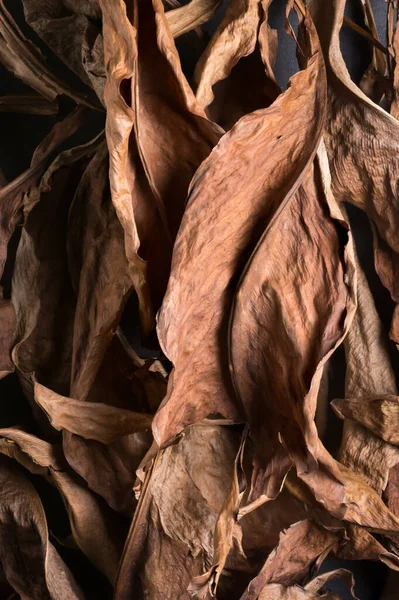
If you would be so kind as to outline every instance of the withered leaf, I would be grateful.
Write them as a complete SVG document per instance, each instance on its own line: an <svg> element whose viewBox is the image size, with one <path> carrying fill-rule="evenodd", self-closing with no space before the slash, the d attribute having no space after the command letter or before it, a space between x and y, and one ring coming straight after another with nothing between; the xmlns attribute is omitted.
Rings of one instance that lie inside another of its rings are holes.
<svg viewBox="0 0 399 600"><path fill-rule="evenodd" d="M175 245L171 275L168 288L158 320L158 333L163 350L176 367L169 383L168 397L156 415L153 426L154 437L160 445L172 438L186 426L209 415L221 414L226 418L238 421L244 418L231 390L226 349L229 312L237 279L266 226L288 194L299 186L305 169L315 154L322 130L325 98L324 70L313 25L307 18L311 58L306 68L292 78L291 85L268 109L260 110L243 117L222 139L198 170L192 182L186 209ZM200 279L197 275L198 271L204 274Z"/></svg>
<svg viewBox="0 0 399 600"><path fill-rule="evenodd" d="M13 351L13 360L21 372L27 374L35 372L37 379L59 393L68 394L70 378L71 343L73 316L76 302L70 281L66 248L67 218L74 191L84 170L85 165L97 148L100 140L96 139L88 144L62 152L53 162L42 178L39 185L31 189L24 199L24 213L25 221L16 256L12 287L12 300L17 312L16 346ZM63 322L63 328L59 329L58 318ZM46 293L51 285L52 295Z"/></svg>
<svg viewBox="0 0 399 600"><path fill-rule="evenodd" d="M61 396L36 382L34 388L35 400L48 416L53 427L59 430L64 429L88 439L93 439L108 444L120 437L139 431L144 431L150 428L152 419L151 415L129 411L124 409L108 406L107 404L81 401Z"/></svg>
<svg viewBox="0 0 399 600"><path fill-rule="evenodd" d="M337 414L342 418L349 418L359 422L370 430L376 435L386 441L396 445L399 443L399 438L396 426L399 406L397 396L387 395L383 395L378 397L364 398L359 399L355 398L349 398L333 401L333 407Z"/></svg>
<svg viewBox="0 0 399 600"><path fill-rule="evenodd" d="M327 600L338 600L339 596L329 591L322 591L323 586L327 583L339 579L343 579L351 593L352 598L356 599L354 592L354 581L353 574L349 571L345 569L336 569L338 570L328 572L313 579L303 587L297 585L288 587L278 584L269 584L265 586L259 596L259 600L317 600L317 598L323 598ZM319 594L319 589L323 592Z"/></svg>
<svg viewBox="0 0 399 600"><path fill-rule="evenodd" d="M267 22L267 14L270 2L268 0L263 3L264 14L260 0L232 0L227 9L223 19L197 64L194 76L197 86L196 96L201 105L206 111L209 117L228 130L242 116L257 109L269 106L278 96L280 89L275 80L272 68L276 56L277 46L276 32L271 30Z"/></svg>
<svg viewBox="0 0 399 600"><path fill-rule="evenodd" d="M397 204L397 187L396 183L398 170L396 149L399 132L398 121L383 109L366 97L350 78L340 50L339 36L344 14L345 0L335 0L328 4L328 14L322 1L312 0L310 5L322 43L329 74L329 114L326 122L325 141L331 169L333 191L338 201L344 200L352 203L365 211L372 224L375 238L375 266L383 284L390 292L393 300L397 302L399 298L396 286L398 265L397 226L398 217ZM392 323L391 336L395 340L398 329L395 312Z"/></svg>
<svg viewBox="0 0 399 600"><path fill-rule="evenodd" d="M135 0L134 13L138 23L130 21L123 1L102 2L104 25L104 43L107 74L105 101L107 108L107 140L110 153L110 182L113 201L125 233L125 245L132 281L139 298L141 319L144 335L153 329L155 311L159 308L169 275L171 247L181 220L189 184L196 168L209 153L221 134L219 128L207 120L182 73L178 57L160 0L149 3ZM116 37L124 42L114 44Z"/></svg>
<svg viewBox="0 0 399 600"><path fill-rule="evenodd" d="M188 429L179 444L171 446L158 454L141 491L140 500L125 550L115 595L119 600L133 596L144 599L147 590L151 590L151 597L161 600L164 596L190 598L186 590L192 578L200 573L210 563L213 551L213 536L217 517L231 485L235 455L239 441L239 435L225 426L200 423ZM141 555L150 556L155 549L161 547L162 567L167 576L159 577L157 564L152 560L147 560L142 568ZM178 564L178 571L173 570L173 553ZM214 456L220 456L222 460L214 460ZM203 452L207 448L211 448L212 452Z"/></svg>
<svg viewBox="0 0 399 600"><path fill-rule="evenodd" d="M192 30L206 22L210 19L220 4L222 0L190 0L190 2L166 13L166 18L173 37L177 37Z"/></svg>
<svg viewBox="0 0 399 600"><path fill-rule="evenodd" d="M398 0L387 1L387 48L379 41L372 0L361 0L364 26L346 16L345 1L193 0L183 5L179 0L23 0L19 6L0 0L0 62L11 71L0 99L0 112L26 113L19 121L46 128L46 114L57 123L32 154L30 168L9 183L3 174L31 131L6 139L15 122L6 123L0 184L0 390L0 596L42 600L84 599L74 576L90 598L112 595L117 600L318 600L338 600L332 581L341 578L355 599L353 575L339 561L380 561L384 569L399 570L399 461L397 361L385 327L399 298L397 224ZM351 80L339 47L343 22L369 43L371 60L357 88ZM280 88L292 66L286 51L296 46L299 72ZM390 336L399 342L399 310L396 306ZM370 221L374 247L357 232ZM107 111L105 136L102 128L102 107ZM346 200L363 209L347 211ZM330 556L339 566L328 573ZM282 37L284 9L287 38Z"/></svg>
<svg viewBox="0 0 399 600"><path fill-rule="evenodd" d="M14 338L16 323L16 318L14 306L9 299L5 299L3 295L3 291L0 287L0 370L0 379L10 373L14 371L14 365L11 359L11 350Z"/></svg>
<svg viewBox="0 0 399 600"><path fill-rule="evenodd" d="M115 514L106 505L101 499L87 489L82 481L69 468L65 460L61 447L50 444L30 434L15 428L0 429L0 452L14 459L31 472L49 477L59 490L64 500L69 517L72 533L77 545L93 564L109 578L112 583L115 579L125 534L124 525Z"/></svg>
<svg viewBox="0 0 399 600"><path fill-rule="evenodd" d="M48 165L49 160L54 156L54 151L59 148L63 142L76 132L82 124L87 116L86 110L81 108L77 108L62 121L56 124L44 139L36 150L32 159L31 167L24 172L15 179L0 189L0 200L2 204L2 216L0 224L1 228L0 259L0 270L2 274L7 256L7 245L20 219L20 212L23 205L23 194L32 187L42 175Z"/></svg>
<svg viewBox="0 0 399 600"><path fill-rule="evenodd" d="M10 584L21 598L36 600L61 600L66 597L83 600L83 595L72 575L48 539L47 525L43 507L39 497L31 483L25 478L23 474L8 458L0 457L1 500L2 510L0 514L0 530L1 544L0 559L5 576Z"/></svg>
<svg viewBox="0 0 399 600"><path fill-rule="evenodd" d="M92 85L101 101L105 84L105 76L103 50L101 33L96 23L92 22L88 17L97 18L101 15L99 8L90 10L92 14L86 15L87 6L77 2L73 7L68 0L49 0L44 3L36 0L23 0L24 12L26 21L60 59L88 85Z"/></svg>
<svg viewBox="0 0 399 600"><path fill-rule="evenodd" d="M361 401L365 401L365 409L367 404L367 398L375 394L396 394L397 390L395 378L387 350L387 341L364 273L356 257L357 299L357 309L350 328L344 342L347 363L346 374L345 391L348 398L354 397ZM386 444L359 423L352 419L345 420L339 456L340 461L355 472L360 474L380 495L386 486L389 471L398 461L399 454L397 449L390 444ZM331 404L335 409L335 401Z"/></svg>
<svg viewBox="0 0 399 600"><path fill-rule="evenodd" d="M0 112L14 112L26 114L49 115L54 115L58 113L58 102L55 100L50 101L36 94L18 94L14 95L0 96Z"/></svg>
<svg viewBox="0 0 399 600"><path fill-rule="evenodd" d="M332 551L339 541L339 534L319 526L311 520L305 520L292 525L287 531L280 534L280 541L277 547L269 556L258 576L251 581L241 600L254 600L267 597L262 595L262 591L267 584L272 583L282 584L287 587L301 581L315 564L320 565L328 553Z"/></svg>
<svg viewBox="0 0 399 600"><path fill-rule="evenodd" d="M82 94L74 90L66 83L61 80L50 70L46 67L43 56L37 48L28 40L24 36L10 13L6 8L2 0L0 4L0 61L12 72L40 94L49 100L53 100L60 94L66 94L79 104L98 109L98 105L88 95Z"/></svg>

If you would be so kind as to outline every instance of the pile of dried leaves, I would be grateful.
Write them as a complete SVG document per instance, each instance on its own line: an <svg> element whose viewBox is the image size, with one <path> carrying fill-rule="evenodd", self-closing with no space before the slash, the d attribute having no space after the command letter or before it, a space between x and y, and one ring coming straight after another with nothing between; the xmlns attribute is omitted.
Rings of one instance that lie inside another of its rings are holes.
<svg viewBox="0 0 399 600"><path fill-rule="evenodd" d="M0 61L24 86L24 93L0 98L0 110L53 119L52 126L31 157L30 166L12 180L1 179L0 260L3 273L0 306L1 392L0 433L0 597L45 600L96 598L172 600L217 598L221 600L309 600L338 598L328 588L331 581L341 578L354 595L353 573L343 568L317 573L325 558L383 561L391 570L399 570L399 399L394 367L399 339L399 220L399 32L396 0L386 3L388 45L379 42L369 0L358 0L365 14L361 27L344 16L345 0L288 0L286 30L277 33L267 22L271 0L230 0L212 37L203 26L221 10L219 0L192 0L187 5L159 0L24 0L21 24L6 1L0 0ZM371 264L393 301L389 327L381 320L358 254L348 214L360 208L369 219L374 240ZM342 56L339 37L344 21L370 44L371 61L358 86L351 79ZM291 35L297 48L298 70L282 92L274 74L279 36ZM338 399L331 389L334 361L345 349L345 386ZM198 56L194 72L183 72L178 50ZM339 439L327 442L340 419Z"/></svg>

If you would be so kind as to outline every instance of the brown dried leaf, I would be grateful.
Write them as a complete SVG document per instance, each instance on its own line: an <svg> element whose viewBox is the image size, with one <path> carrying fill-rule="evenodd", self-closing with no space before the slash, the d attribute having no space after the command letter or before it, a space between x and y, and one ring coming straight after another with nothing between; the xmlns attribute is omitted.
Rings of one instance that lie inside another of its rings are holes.
<svg viewBox="0 0 399 600"><path fill-rule="evenodd" d="M334 0L328 4L328 13L324 1L312 0L309 5L314 18L323 47L329 74L329 114L326 124L325 140L332 174L332 188L337 201L348 201L364 210L373 225L375 249L375 266L383 284L389 290L394 301L399 302L399 293L397 287L398 258L399 248L397 234L399 215L397 208L398 200L398 188L396 184L398 176L397 146L399 138L399 126L398 121L364 95L361 91L351 80L340 51L339 34L343 20L345 0ZM397 322L397 310L392 321L391 337L395 340L399 335L399 326Z"/></svg>
<svg viewBox="0 0 399 600"><path fill-rule="evenodd" d="M0 287L0 379L1 379L10 373L14 371L14 365L11 359L11 350L14 338L16 325L16 316L14 307L10 300L4 298L3 291Z"/></svg>
<svg viewBox="0 0 399 600"><path fill-rule="evenodd" d="M259 596L259 600L317 600L319 597L327 600L339 600L339 596L329 591L323 592L322 588L326 583L339 579L343 579L354 600L357 600L354 591L354 581L353 574L347 570L342 568L329 572L325 573L313 579L303 587L297 585L288 587L280 584L269 584L265 586ZM321 590L321 594L317 593Z"/></svg>
<svg viewBox="0 0 399 600"><path fill-rule="evenodd" d="M372 53L372 59L371 63L364 74L359 85L360 89L374 102L379 103L384 94L384 88L386 87L385 76L387 67L384 52L374 44L370 44ZM363 11L365 23L370 33L375 40L379 41L379 37L370 0L362 0L361 5Z"/></svg>
<svg viewBox="0 0 399 600"><path fill-rule="evenodd" d="M175 38L194 29L208 21L212 16L221 3L221 0L191 0L189 3L173 10L168 11L165 15L172 35Z"/></svg>
<svg viewBox="0 0 399 600"><path fill-rule="evenodd" d="M23 0L25 19L37 34L66 65L73 71L88 85L92 85L98 96L102 101L105 82L105 75L102 36L100 30L97 25L89 20L84 11L86 6L76 3L72 9L68 0L48 0L44 3L40 0ZM99 17L98 13L90 16Z"/></svg>
<svg viewBox="0 0 399 600"><path fill-rule="evenodd" d="M53 427L59 430L66 430L87 439L92 439L108 445L115 440L126 435L149 429L152 421L152 415L139 413L109 406L105 404L75 400L71 398L61 396L36 382L34 388L35 400L48 416Z"/></svg>
<svg viewBox="0 0 399 600"><path fill-rule="evenodd" d="M341 418L347 418L352 419L362 424L377 436L392 444L399 445L399 435L396 427L399 416L399 400L397 396L387 395L383 395L366 398L350 398L335 400L332 405L337 415ZM399 456L397 455L397 461L399 461Z"/></svg>
<svg viewBox="0 0 399 600"><path fill-rule="evenodd" d="M50 444L26 432L14 428L0 429L0 452L15 459L32 473L45 475L57 486L64 500L69 517L73 536L77 545L93 564L110 579L111 583L115 580L118 566L126 531L124 525L102 500L87 489L77 475L69 469L60 447ZM61 595L60 600L65 600Z"/></svg>
<svg viewBox="0 0 399 600"><path fill-rule="evenodd" d="M277 50L277 34L268 27L267 18L269 0L263 2L264 13L259 0L233 0L228 6L223 19L197 64L194 76L197 87L196 96L201 105L207 112L208 116L226 129L230 128L245 114L270 105L280 93L280 89L275 80L272 70Z"/></svg>
<svg viewBox="0 0 399 600"><path fill-rule="evenodd" d="M98 109L99 107L94 98L90 98L88 94L82 94L72 89L69 85L62 81L51 71L45 66L44 58L36 47L28 40L24 36L4 4L3 0L0 1L0 60L4 66L40 94L49 100L54 100L58 94L65 94L80 104L93 108Z"/></svg>
<svg viewBox="0 0 399 600"><path fill-rule="evenodd" d="M161 445L172 438L186 426L209 415L221 414L228 419L240 421L242 416L231 388L226 348L228 315L237 279L264 229L287 195L299 186L306 166L311 162L318 145L322 127L325 96L323 63L317 48L317 40L311 21L306 21L311 41L311 58L306 68L292 78L290 87L268 108L243 117L231 131L225 134L210 156L199 168L191 184L186 210L175 246L170 281L158 320L158 333L163 350L176 368L169 382L168 396L154 419L153 430L156 441Z"/></svg>
<svg viewBox="0 0 399 600"><path fill-rule="evenodd" d="M338 544L342 534L327 529L310 520L305 520L292 525L289 529L280 534L280 542L274 551L270 554L258 576L251 582L240 600L255 600L268 597L261 594L267 584L274 583L281 584L287 587L302 581L314 565L320 565L324 559Z"/></svg>
<svg viewBox="0 0 399 600"><path fill-rule="evenodd" d="M2 508L0 515L0 559L5 576L12 587L23 599L42 600L63 600L67 597L72 599L83 600L83 596L72 575L48 539L47 525L43 507L35 490L19 469L7 458L0 457L0 497Z"/></svg>
<svg viewBox="0 0 399 600"><path fill-rule="evenodd" d="M148 593L155 600L160 600L165 597L186 599L190 597L186 591L191 580L211 564L213 549L213 534L217 518L231 484L235 456L239 442L239 433L225 426L201 423L186 430L179 443L159 452L151 469L147 460L147 477L141 489L139 504L134 518L121 565L115 597L119 600L135 597L144 599ZM161 565L151 558L151 553L160 557ZM148 557L142 564L142 556Z"/></svg>
<svg viewBox="0 0 399 600"><path fill-rule="evenodd" d="M144 334L148 334L154 326L154 314L162 301L170 266L171 245L176 234L184 208L189 183L195 170L217 141L221 132L215 125L207 121L182 73L176 49L168 27L160 0L156 0L152 3L134 0L134 13L140 24L130 23L124 1L102 2L104 25L104 41L107 75L105 98L107 109L107 140L110 153L110 179L113 202L125 233L125 245L132 281L139 298L141 320Z"/></svg>
<svg viewBox="0 0 399 600"><path fill-rule="evenodd" d="M133 487L136 476L135 472L151 444L152 436L150 431L126 435L106 445L98 441L85 439L77 435L64 431L64 450L70 465L84 478L91 489L102 496L112 508L119 512L131 515L136 503L133 494ZM89 404L93 402L129 410L148 412L152 408L146 393L138 395L132 384L136 367L130 355L115 336L108 348L85 401Z"/></svg>
<svg viewBox="0 0 399 600"><path fill-rule="evenodd" d="M319 442L314 422L316 406L315 388L320 380L320 369L342 338L344 332L346 313L350 312L351 300L344 282L344 276L347 268L340 255L338 236L336 226L329 210L319 178L318 166L307 169L307 176L296 193L287 197L278 214L266 230L242 277L236 293L231 319L231 335L230 348L234 383L244 406L256 449L256 460L250 500L254 500L263 495L273 499L278 493L291 462L284 457L284 446L299 470L305 472L314 467ZM317 279L315 274L323 272L323 276Z"/></svg>
<svg viewBox="0 0 399 600"><path fill-rule="evenodd" d="M48 165L49 160L54 156L55 150L59 148L63 142L76 132L87 117L87 109L77 108L62 121L56 124L44 139L36 150L33 157L31 167L24 172L15 179L0 189L0 199L2 206L2 216L0 224L1 241L0 246L0 272L3 273L5 263L7 256L7 245L20 219L20 212L23 206L23 194L33 186L41 176Z"/></svg>
<svg viewBox="0 0 399 600"><path fill-rule="evenodd" d="M24 203L25 221L16 257L12 285L12 299L17 315L16 345L12 355L17 368L24 374L35 373L38 380L56 392L67 395L69 391L72 335L72 329L76 299L70 281L66 248L67 223L68 213L75 189L88 161L96 150L101 140L96 139L87 144L61 153L53 162L43 177L38 187L34 188L25 196ZM40 163L44 159L36 158ZM59 323L64 324L61 329Z"/></svg>
<svg viewBox="0 0 399 600"><path fill-rule="evenodd" d="M127 261L124 252L123 231L115 212L110 195L108 172L109 172L109 160L105 142L101 140L96 152L87 167L79 183L69 212L67 238L69 271L76 296L76 311L74 316L71 385L71 396L82 401L87 397L96 377L107 348L110 344L122 314L126 302L132 290Z"/></svg>
<svg viewBox="0 0 399 600"><path fill-rule="evenodd" d="M364 400L366 409L367 397L380 394L396 394L397 389L394 373L391 366L387 349L387 337L382 328L366 278L355 256L356 264L357 286L357 309L350 328L344 342L347 363L345 392L348 398L355 397L360 402ZM386 444L359 423L349 419L345 421L339 456L340 462L360 475L380 494L386 488L389 471L398 461L399 451L390 444Z"/></svg>

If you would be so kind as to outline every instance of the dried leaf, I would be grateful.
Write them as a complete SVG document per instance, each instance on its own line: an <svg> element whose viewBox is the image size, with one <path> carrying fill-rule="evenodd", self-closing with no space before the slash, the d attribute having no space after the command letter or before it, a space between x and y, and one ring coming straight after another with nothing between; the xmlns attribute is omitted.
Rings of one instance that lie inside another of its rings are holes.
<svg viewBox="0 0 399 600"><path fill-rule="evenodd" d="M175 38L184 34L207 22L212 16L221 3L221 0L190 0L189 3L173 10L168 11L165 15L172 35Z"/></svg>
<svg viewBox="0 0 399 600"><path fill-rule="evenodd" d="M213 534L217 517L231 484L235 456L239 435L227 427L208 424L197 424L186 431L179 444L173 445L158 454L142 488L138 507L132 525L121 566L115 597L119 600L132 597L144 598L148 590L154 600L169 597L190 598L186 590L192 578L200 574L205 565L209 565L213 550ZM158 576L159 565L149 558L142 567L141 559L143 555L148 557L156 550L160 553L163 577ZM172 567L177 561L178 571ZM214 460L217 455L223 460Z"/></svg>
<svg viewBox="0 0 399 600"><path fill-rule="evenodd" d="M194 171L209 152L220 136L220 130L206 119L182 73L177 53L159 0L152 3L135 1L135 15L140 14L138 28L129 21L124 1L102 2L104 25L104 43L107 73L105 100L107 108L107 140L110 153L110 179L113 202L125 233L125 245L132 281L139 299L142 328L145 335L153 329L154 314L161 302L169 273L171 245L181 220L189 184Z"/></svg>
<svg viewBox="0 0 399 600"><path fill-rule="evenodd" d="M68 84L63 82L51 71L44 65L44 58L39 51L30 41L26 39L1 0L0 5L0 60L4 66L40 94L49 100L53 100L60 94L65 94L80 104L97 109L100 107L86 94L82 94L72 89Z"/></svg>
<svg viewBox="0 0 399 600"><path fill-rule="evenodd" d="M49 115L56 115L58 112L58 103L56 100L50 101L35 94L20 94L16 95L0 96L0 112L13 112L26 114Z"/></svg>
<svg viewBox="0 0 399 600"><path fill-rule="evenodd" d="M361 423L377 436L390 443L398 445L399 441L399 437L396 427L398 416L399 405L397 396L388 395L384 395L379 397L363 398L359 399L355 398L349 398L333 401L333 407L337 415L341 418L349 418ZM397 459L399 462L399 455Z"/></svg>
<svg viewBox="0 0 399 600"><path fill-rule="evenodd" d="M103 443L108 444L120 437L139 431L144 431L151 427L152 416L147 414L133 412L99 403L81 401L61 396L36 382L34 388L36 401L48 416L53 427L59 430L64 429L88 439L93 439Z"/></svg>
<svg viewBox="0 0 399 600"><path fill-rule="evenodd" d="M1 498L2 510L0 514L0 524L1 548L0 559L5 576L10 584L22 598L36 600L62 600L66 597L82 600L83 596L72 575L48 539L48 531L43 507L35 490L19 469L6 458L0 457Z"/></svg>
<svg viewBox="0 0 399 600"><path fill-rule="evenodd" d="M61 153L49 167L37 188L33 188L24 200L25 221L16 257L12 287L12 300L17 312L16 346L13 351L13 360L20 371L27 374L35 372L38 380L58 393L68 394L70 378L71 346L72 327L76 300L70 282L66 249L67 218L74 191L84 170L85 165L97 148L99 140L95 139L87 144ZM60 331L58 318L64 325ZM51 285L52 295L47 294Z"/></svg>
<svg viewBox="0 0 399 600"><path fill-rule="evenodd" d="M20 219L20 214L23 204L23 193L30 189L36 182L43 173L48 165L49 160L54 156L54 151L60 147L62 143L77 131L84 121L87 115L86 109L77 108L62 121L56 124L49 133L36 150L32 160L32 165L24 173L0 189L0 200L2 204L1 233L0 258L0 271L3 272L6 259L7 245Z"/></svg>
<svg viewBox="0 0 399 600"><path fill-rule="evenodd" d="M349 201L365 211L373 226L375 245L375 266L383 284L390 291L393 301L398 302L399 296L396 288L397 254L399 250L396 234L398 218L397 203L397 173L396 148L399 131L398 122L384 110L367 98L351 80L340 51L339 34L343 19L345 0L335 0L328 5L328 14L326 14L325 5L317 0L312 0L310 5L323 46L329 74L329 116L327 120L325 140L331 169L333 192L338 201ZM396 312L392 323L391 336L395 340L397 333Z"/></svg>
<svg viewBox="0 0 399 600"><path fill-rule="evenodd" d="M307 67L292 78L291 85L270 107L243 117L231 131L227 133L198 170L192 182L184 218L176 241L169 285L158 320L158 333L163 350L176 367L169 384L168 397L154 419L153 430L156 441L161 445L172 438L186 426L209 415L221 414L226 418L240 422L242 415L231 388L226 348L227 340L227 323L235 284L264 229L287 195L300 184L304 170L314 156L323 124L324 88L324 71L312 24L307 20L312 47L312 56Z"/></svg>
<svg viewBox="0 0 399 600"><path fill-rule="evenodd" d="M84 9L87 8L78 2L73 8L67 0L48 0L44 3L39 0L23 0L25 19L38 35L65 64L81 78L84 83L93 86L101 101L105 84L105 76L103 50L101 33L97 25L91 21L87 16L100 17L99 12L86 16Z"/></svg>
<svg viewBox="0 0 399 600"><path fill-rule="evenodd" d="M263 3L264 15L259 0L233 0L228 6L223 19L197 64L194 77L197 85L196 95L199 102L206 111L209 117L228 130L242 116L257 109L269 106L278 96L280 89L275 80L272 69L277 49L277 38L267 24L268 0Z"/></svg>
<svg viewBox="0 0 399 600"><path fill-rule="evenodd" d="M46 475L54 482L63 497L69 517L73 535L78 547L93 563L104 574L113 582L116 576L120 556L125 535L124 525L102 500L85 488L84 484L74 473L69 470L61 449L29 434L17 429L10 428L0 430L0 452L15 459L32 473ZM62 595L55 597L62 599Z"/></svg>
<svg viewBox="0 0 399 600"><path fill-rule="evenodd" d="M281 584L287 587L301 581L315 564L320 564L328 553L338 544L340 535L322 527L310 520L305 520L292 525L287 531L280 534L280 541L277 547L269 556L258 576L249 585L241 600L255 600L268 597L261 594L267 584L274 583Z"/></svg>

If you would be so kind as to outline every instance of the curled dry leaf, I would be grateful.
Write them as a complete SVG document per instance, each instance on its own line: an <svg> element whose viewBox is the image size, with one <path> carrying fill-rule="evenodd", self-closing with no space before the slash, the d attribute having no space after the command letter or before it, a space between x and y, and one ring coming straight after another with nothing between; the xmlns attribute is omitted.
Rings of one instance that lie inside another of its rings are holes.
<svg viewBox="0 0 399 600"><path fill-rule="evenodd" d="M92 439L88 439L64 430L63 434L64 450L70 465L86 480L89 487L103 497L111 507L119 512L131 514L136 504L132 488L136 478L135 472L151 444L152 438L149 430L122 436L107 444ZM104 409L115 407L125 412L133 410L147 412L151 409L150 397L140 387L140 394L132 384L135 374L135 367L131 357L115 335L111 342L98 369L97 375L84 402L88 403L104 403ZM157 386L161 383L157 379Z"/></svg>
<svg viewBox="0 0 399 600"><path fill-rule="evenodd" d="M399 405L397 396L385 395L384 396L358 399L356 398L350 398L334 401L333 407L338 416L355 420L363 425L376 435L384 440L393 444L398 445L399 441L396 425L398 418L398 413Z"/></svg>
<svg viewBox="0 0 399 600"><path fill-rule="evenodd" d="M123 1L102 2L104 26L104 42L107 77L105 100L107 108L107 141L110 154L110 179L113 202L125 232L125 251L129 262L132 281L139 299L142 326L144 334L148 334L154 326L154 315L161 302L169 273L172 244L181 220L189 184L196 168L209 153L221 134L220 130L206 119L182 73L177 53L160 1L149 2L135 1L134 17L139 19L140 25L130 21Z"/></svg>
<svg viewBox="0 0 399 600"><path fill-rule="evenodd" d="M345 393L348 398L355 397L366 409L368 397L374 394L396 394L396 381L387 350L387 340L374 303L366 278L355 256L357 279L357 309L344 343L346 355L346 372ZM363 426L359 421L352 418L345 420L339 456L341 463L360 475L380 494L386 487L389 471L399 460L398 450L390 444L386 444ZM333 401L332 406L336 411L337 403Z"/></svg>
<svg viewBox="0 0 399 600"><path fill-rule="evenodd" d="M126 533L123 522L110 510L102 500L88 490L80 479L68 467L61 449L19 429L9 428L0 430L0 453L16 460L31 473L45 475L55 484L62 496L67 510L74 539L77 545L93 564L113 582L115 579L123 542Z"/></svg>
<svg viewBox="0 0 399 600"><path fill-rule="evenodd" d="M323 47L329 74L329 114L326 123L325 141L331 169L333 191L338 201L349 201L365 211L373 226L375 249L375 266L383 284L390 292L393 300L397 302L399 298L396 287L398 263L397 226L398 219L397 202L397 181L398 168L396 147L398 143L399 129L398 121L376 104L366 97L350 78L340 50L339 35L343 20L345 0L335 0L328 4L328 15L322 2L312 0L310 7L315 20ZM391 336L395 341L397 333L396 311L392 323Z"/></svg>
<svg viewBox="0 0 399 600"><path fill-rule="evenodd" d="M151 597L157 600L166 597L180 597L188 600L190 596L186 591L191 579L200 574L204 568L210 564L213 550L213 536L217 518L231 486L235 456L239 442L239 434L225 426L198 423L186 431L180 442L158 453L143 485L136 514L133 520L120 571L115 596L120 600L134 596L145 598L146 590L150 590ZM150 557L155 550L159 552L162 568L161 572L155 561L149 558L142 564L142 556ZM178 570L173 568L174 561L169 558L174 551ZM222 457L222 461L213 459L217 456Z"/></svg>
<svg viewBox="0 0 399 600"><path fill-rule="evenodd" d="M106 351L114 334L126 302L132 290L127 263L123 247L123 231L118 220L111 200L108 177L109 159L105 141L101 140L100 144L80 180L68 216L68 263L72 283L76 296L76 311L74 316L71 385L71 395L75 398L82 400L86 398L95 379Z"/></svg>
<svg viewBox="0 0 399 600"><path fill-rule="evenodd" d="M152 419L151 415L130 411L100 403L81 401L61 396L36 382L34 388L35 400L48 416L53 427L59 430L64 429L87 439L93 439L103 443L108 444L120 437L140 431L144 431L150 428Z"/></svg>
<svg viewBox="0 0 399 600"><path fill-rule="evenodd" d="M0 96L0 112L14 112L26 114L49 115L56 115L58 112L58 103L56 100L50 101L35 94L18 94L14 95Z"/></svg>
<svg viewBox="0 0 399 600"><path fill-rule="evenodd" d="M357 600L354 591L354 581L353 574L349 571L345 569L337 569L314 578L309 583L302 587L296 585L288 587L278 584L269 584L264 587L259 597L259 600L316 600L319 598L323 598L327 600L338 600L339 596L327 590L323 592L322 588L326 583L339 579L343 579L354 600Z"/></svg>
<svg viewBox="0 0 399 600"><path fill-rule="evenodd" d="M43 56L37 48L28 40L24 36L10 13L6 8L2 0L0 4L0 62L25 83L49 100L53 100L60 94L65 94L80 104L99 109L97 103L87 95L75 91L66 83L61 80L50 70L46 67Z"/></svg>
<svg viewBox="0 0 399 600"><path fill-rule="evenodd" d="M86 110L81 108L77 108L62 121L56 124L44 139L36 150L33 157L31 166L14 180L3 186L0 190L0 200L2 204L1 235L0 254L0 270L2 274L7 256L7 245L21 217L20 213L23 206L23 195L42 176L55 152L68 138L76 132L85 120L87 116Z"/></svg>
<svg viewBox="0 0 399 600"><path fill-rule="evenodd" d="M7 458L1 456L0 461L1 495L0 530L1 545L0 560L6 579L21 598L32 598L32 600L61 600L66 597L83 600L83 595L74 578L48 539L47 525L43 508L40 499L31 483L26 479L21 471Z"/></svg>
<svg viewBox="0 0 399 600"><path fill-rule="evenodd" d="M242 116L257 109L269 106L276 98L280 91L272 70L277 50L277 34L268 26L267 17L270 0L265 0L263 4L256 0L233 0L228 6L223 19L197 64L194 76L197 84L196 96L202 107L206 110L209 117L228 129Z"/></svg>
<svg viewBox="0 0 399 600"><path fill-rule="evenodd" d="M71 6L68 0L51 0L44 3L39 0L23 0L25 19L38 35L65 64L81 78L84 83L93 87L100 99L102 99L105 80L103 49L101 33L97 25L88 18L90 16L95 18L100 16L100 11L95 11L90 15L84 14L87 7L80 3Z"/></svg>
<svg viewBox="0 0 399 600"><path fill-rule="evenodd" d="M175 247L169 285L158 320L158 333L163 350L176 367L169 384L168 396L155 417L153 428L155 438L161 445L174 437L186 426L209 415L221 414L227 419L242 421L243 415L231 387L226 347L228 319L236 282L265 227L289 193L299 186L304 170L315 154L322 130L325 98L324 70L313 26L308 18L307 23L311 47L311 57L306 68L292 78L290 87L269 108L246 115L226 134L198 170L192 182L186 209ZM200 279L196 274L199 270L204 274Z"/></svg>
<svg viewBox="0 0 399 600"><path fill-rule="evenodd" d="M280 534L280 540L278 546L269 556L258 576L251 581L241 600L255 600L268 596L262 596L262 591L268 584L273 583L281 584L287 587L301 581L315 564L321 564L327 554L332 551L339 541L339 534L324 528L309 519L292 525L287 531Z"/></svg>
<svg viewBox="0 0 399 600"><path fill-rule="evenodd" d="M68 271L68 259L65 245L67 230L67 218L74 191L90 157L95 151L100 140L96 139L83 146L64 151L52 163L41 180L38 186L31 189L24 199L24 224L16 257L12 285L12 300L17 312L16 346L13 351L13 359L20 372L27 374L35 372L37 379L59 393L68 393L70 380L71 342L73 318L76 300L72 288ZM58 318L63 324L63 330L59 329ZM46 293L51 285L52 295ZM34 159L42 162L36 154Z"/></svg>
<svg viewBox="0 0 399 600"><path fill-rule="evenodd" d="M14 371L14 366L10 355L13 342L16 324L16 316L14 307L9 299L4 298L3 293L0 287L0 332L1 330L0 339L0 379L4 377L8 374Z"/></svg>
<svg viewBox="0 0 399 600"><path fill-rule="evenodd" d="M192 0L187 4L172 10L170 10L165 14L171 33L175 38L196 28L209 20L221 3L221 0Z"/></svg>

